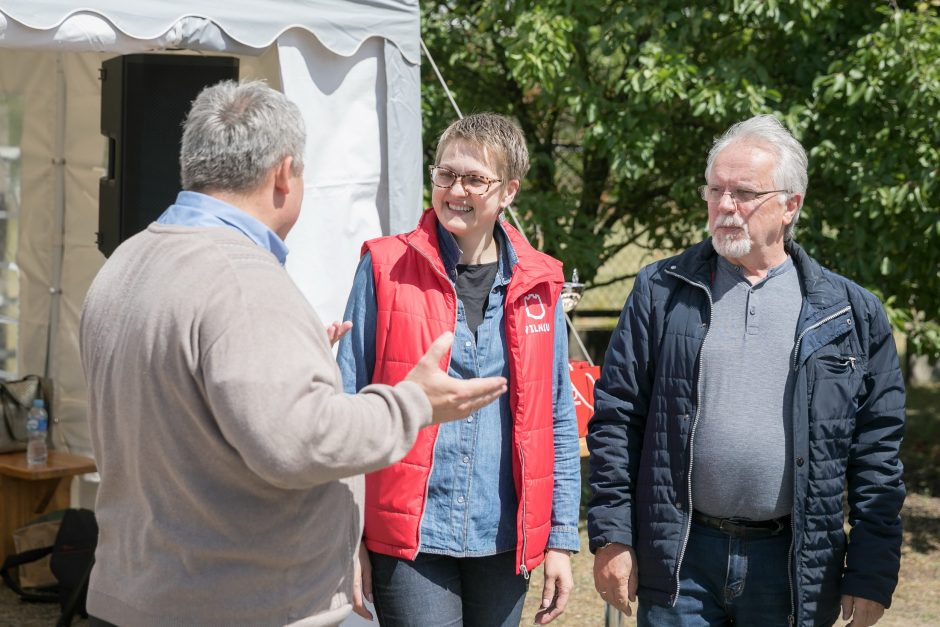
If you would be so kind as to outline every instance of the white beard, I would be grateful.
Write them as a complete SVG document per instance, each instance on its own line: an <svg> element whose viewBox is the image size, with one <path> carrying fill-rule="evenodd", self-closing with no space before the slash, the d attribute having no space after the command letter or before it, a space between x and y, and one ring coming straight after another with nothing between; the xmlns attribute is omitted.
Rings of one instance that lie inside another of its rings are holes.
<svg viewBox="0 0 940 627"><path fill-rule="evenodd" d="M743 257L751 252L751 241L747 224L740 216L734 214L717 218L714 224L709 224L709 231L712 236L713 245L718 254L729 259L735 259ZM738 236L730 235L715 235L714 230L723 226L739 227L743 230Z"/></svg>

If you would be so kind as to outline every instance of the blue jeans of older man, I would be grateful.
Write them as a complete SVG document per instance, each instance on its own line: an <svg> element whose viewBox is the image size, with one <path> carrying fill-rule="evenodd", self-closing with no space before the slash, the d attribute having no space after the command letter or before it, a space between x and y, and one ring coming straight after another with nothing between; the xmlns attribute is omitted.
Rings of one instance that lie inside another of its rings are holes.
<svg viewBox="0 0 940 627"><path fill-rule="evenodd" d="M786 627L792 611L788 565L791 536L789 528L775 536L735 537L716 529L693 522L685 555L681 566L679 598L673 608L640 601L637 616L638 627L714 627L736 625L770 627Z"/></svg>

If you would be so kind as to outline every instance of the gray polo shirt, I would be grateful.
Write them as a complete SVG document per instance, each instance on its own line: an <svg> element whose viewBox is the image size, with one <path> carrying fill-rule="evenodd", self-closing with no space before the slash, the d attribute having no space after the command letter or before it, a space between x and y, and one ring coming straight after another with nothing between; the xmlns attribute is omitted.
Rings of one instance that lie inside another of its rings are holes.
<svg viewBox="0 0 940 627"><path fill-rule="evenodd" d="M701 406L695 432L692 477L693 508L712 516L765 520L789 514L793 500L792 435L792 407L793 373L789 367L802 300L798 276L790 258L770 271L764 279L752 286L739 267L719 256L712 287L714 303L710 329L702 350Z"/></svg>

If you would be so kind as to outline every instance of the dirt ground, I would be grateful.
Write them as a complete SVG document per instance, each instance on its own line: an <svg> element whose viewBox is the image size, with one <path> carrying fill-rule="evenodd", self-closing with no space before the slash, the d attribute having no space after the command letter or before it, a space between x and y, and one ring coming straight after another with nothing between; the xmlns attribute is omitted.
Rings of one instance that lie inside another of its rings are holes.
<svg viewBox="0 0 940 627"><path fill-rule="evenodd" d="M934 627L940 624L940 498L932 498L917 494L908 494L902 514L905 528L900 577L892 606L878 623L879 627ZM592 571L592 557L586 549L573 558L575 590L567 611L552 624L560 626L583 627L604 625L604 604L594 590ZM531 625L541 597L542 572L540 567L533 574L521 625ZM636 625L631 617L621 623L625 627ZM582 530L582 548L587 546L586 532ZM837 625L845 624L840 620Z"/></svg>

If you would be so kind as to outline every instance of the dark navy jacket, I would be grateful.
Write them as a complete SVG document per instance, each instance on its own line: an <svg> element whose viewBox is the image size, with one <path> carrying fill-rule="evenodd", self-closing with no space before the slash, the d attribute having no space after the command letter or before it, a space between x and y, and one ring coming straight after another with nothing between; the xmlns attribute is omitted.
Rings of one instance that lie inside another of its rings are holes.
<svg viewBox="0 0 940 627"><path fill-rule="evenodd" d="M831 625L838 617L840 594L856 595L889 606L898 577L902 532L899 514L905 494L898 454L905 421L905 394L895 344L885 312L875 296L850 281L821 267L796 244L786 245L801 279L803 299L791 364L796 374L793 402L794 507L790 582L795 623L800 626ZM707 340L711 311L711 278L717 257L709 239L675 257L646 266L638 275L608 347L602 373L595 390L595 413L589 425L590 479L593 495L587 518L591 551L613 541L634 547L637 555L640 597L659 604L674 604L678 589L678 577L690 527L692 448L698 409L702 344ZM843 494L847 486L852 541L843 533ZM737 394L748 391L743 380Z"/></svg>

